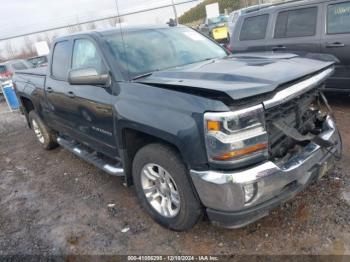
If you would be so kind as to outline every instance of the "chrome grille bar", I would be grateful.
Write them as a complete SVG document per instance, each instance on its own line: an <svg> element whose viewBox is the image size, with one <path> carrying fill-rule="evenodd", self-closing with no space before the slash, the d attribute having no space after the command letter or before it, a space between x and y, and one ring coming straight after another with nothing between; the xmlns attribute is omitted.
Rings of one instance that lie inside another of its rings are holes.
<svg viewBox="0 0 350 262"><path fill-rule="evenodd" d="M305 93L313 88L317 87L318 86L325 81L328 77L332 75L334 71L334 68L329 68L316 75L298 83L289 87L278 92L270 99L263 102L265 109L268 109L274 107L278 105L286 102L292 99Z"/></svg>

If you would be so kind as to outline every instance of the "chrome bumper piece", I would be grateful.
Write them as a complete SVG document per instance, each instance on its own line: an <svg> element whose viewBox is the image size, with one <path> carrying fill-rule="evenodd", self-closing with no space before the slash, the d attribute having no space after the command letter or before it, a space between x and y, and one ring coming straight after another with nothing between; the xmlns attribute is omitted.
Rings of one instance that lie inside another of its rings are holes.
<svg viewBox="0 0 350 262"><path fill-rule="evenodd" d="M293 157L286 162L278 165L270 161L267 161L259 165L244 170L229 172L211 170L205 171L190 170L193 182L200 198L202 202L207 208L220 212L243 212L252 208L262 206L273 199L277 199L284 194L283 201L293 196L302 189L315 177L322 176L332 165L333 160L332 155L341 149L341 144L340 137L334 122L331 117L327 117L324 123L323 132L319 135L324 139L333 142L334 146L331 148L325 149L316 144L311 142L297 155ZM244 187L255 188L254 196L247 203L246 191ZM250 218L249 223L254 221L254 218ZM243 221L241 225L248 224ZM297 190L290 190L291 187Z"/></svg>

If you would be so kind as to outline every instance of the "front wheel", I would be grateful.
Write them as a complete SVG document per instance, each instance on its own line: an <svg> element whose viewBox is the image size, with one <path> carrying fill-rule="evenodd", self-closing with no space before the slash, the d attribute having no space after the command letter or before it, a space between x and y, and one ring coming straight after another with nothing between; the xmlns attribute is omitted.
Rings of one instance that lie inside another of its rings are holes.
<svg viewBox="0 0 350 262"><path fill-rule="evenodd" d="M172 148L159 144L150 144L139 150L136 155L133 162L133 178L137 194L140 200L142 205L151 216L155 220L164 227L179 231L187 230L193 227L202 215L202 208L199 200L192 188L191 183L187 175L187 171L178 154Z"/></svg>

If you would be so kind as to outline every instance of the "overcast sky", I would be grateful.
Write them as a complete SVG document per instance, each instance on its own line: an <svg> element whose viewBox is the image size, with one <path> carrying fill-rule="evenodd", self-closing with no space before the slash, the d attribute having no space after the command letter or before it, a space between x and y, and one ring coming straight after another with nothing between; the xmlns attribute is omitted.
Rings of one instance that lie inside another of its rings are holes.
<svg viewBox="0 0 350 262"><path fill-rule="evenodd" d="M146 9L170 4L172 0L0 0L0 38L9 37L20 34L28 33L60 26L64 26L93 19L96 19L117 14L116 3L118 1L119 13L124 14L133 11ZM144 24L165 23L170 17L174 17L172 8L167 8L135 15L127 16L126 19L127 24ZM190 4L185 4L177 6L177 10L180 16L185 11L199 3L201 0ZM21 44L24 39L15 39L10 41L17 49ZM0 53L5 52L6 40L0 43ZM175 3L185 2L188 0L175 0Z"/></svg>
<svg viewBox="0 0 350 262"><path fill-rule="evenodd" d="M116 0L0 0L1 11L0 20L0 38L22 33L26 33L57 26L66 25L91 19L108 16L116 14ZM172 0L117 0L120 13L169 4ZM157 20L168 20L169 12L157 12L157 15L146 15L148 14L138 15L144 19L129 19L129 23L141 22L146 23L153 23ZM177 7L180 13L196 4L187 5ZM176 0L176 2L183 2L187 0Z"/></svg>

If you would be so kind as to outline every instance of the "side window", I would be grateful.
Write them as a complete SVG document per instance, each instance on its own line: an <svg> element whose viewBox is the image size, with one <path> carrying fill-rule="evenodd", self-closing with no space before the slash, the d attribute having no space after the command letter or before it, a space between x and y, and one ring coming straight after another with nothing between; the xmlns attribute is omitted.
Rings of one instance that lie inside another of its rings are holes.
<svg viewBox="0 0 350 262"><path fill-rule="evenodd" d="M277 18L275 30L275 38L279 38L298 37L312 36L316 34L317 16L317 7L311 7L307 8L299 9L295 10L285 11L279 13Z"/></svg>
<svg viewBox="0 0 350 262"><path fill-rule="evenodd" d="M333 4L328 6L327 15L327 33L330 34L335 34L350 33L350 2L342 2L344 3Z"/></svg>
<svg viewBox="0 0 350 262"><path fill-rule="evenodd" d="M51 73L54 78L58 80L66 81L67 79L68 71L70 67L70 55L71 51L70 49L70 45L68 41L64 41L60 42L57 42L54 48L53 55Z"/></svg>
<svg viewBox="0 0 350 262"><path fill-rule="evenodd" d="M23 70L28 68L24 63L20 62L17 62L13 64L12 67L16 70Z"/></svg>
<svg viewBox="0 0 350 262"><path fill-rule="evenodd" d="M74 45L73 58L72 65L72 69L85 68L94 68L96 69L98 73L105 73L106 70L104 66L103 61L98 52L95 46L90 40L86 39L79 39L75 41Z"/></svg>
<svg viewBox="0 0 350 262"><path fill-rule="evenodd" d="M241 41L250 40L257 40L264 39L266 34L266 31L269 17L266 13L266 15L260 15L258 16L245 18L245 19L242 26L240 34L240 37L239 37Z"/></svg>

